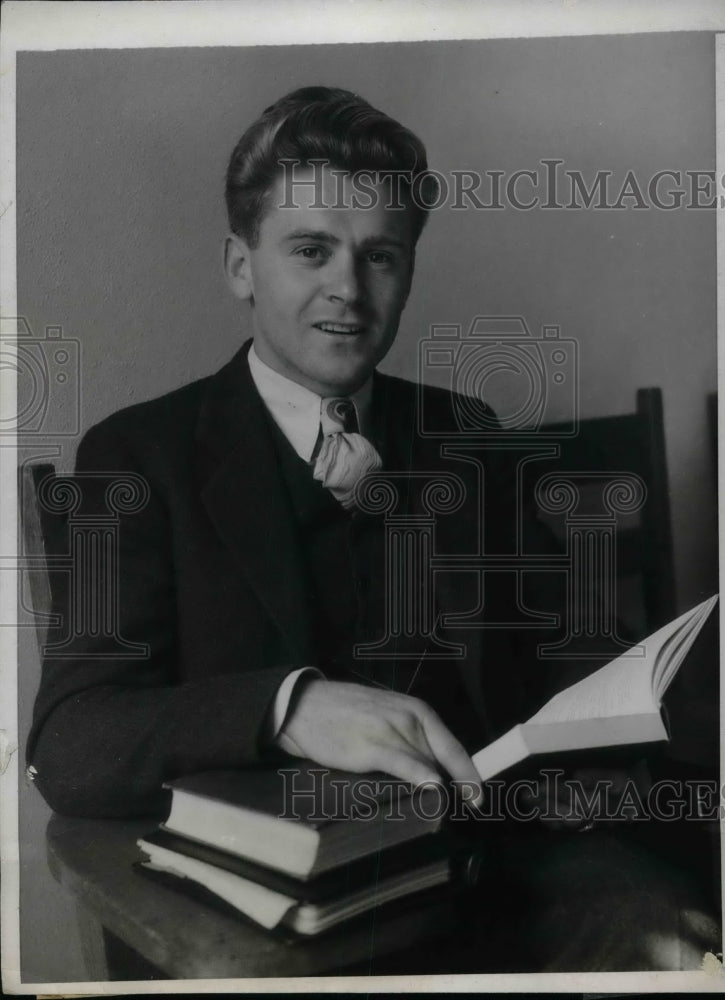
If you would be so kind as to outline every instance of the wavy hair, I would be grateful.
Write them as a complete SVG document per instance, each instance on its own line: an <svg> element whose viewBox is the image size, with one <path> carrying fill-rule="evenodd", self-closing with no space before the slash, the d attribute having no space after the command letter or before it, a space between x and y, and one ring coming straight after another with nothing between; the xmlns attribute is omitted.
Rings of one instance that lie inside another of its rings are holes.
<svg viewBox="0 0 725 1000"><path fill-rule="evenodd" d="M428 171L425 147L414 133L355 94L344 89L316 86L297 89L275 102L245 131L232 153L227 172L225 196L230 229L254 247L258 241L261 221L268 207L268 197L280 174L282 161L296 161L303 165L318 160L351 173L361 171L402 172L401 189L408 197L414 244L420 235L428 214L427 206L435 202L439 184ZM410 198L411 184L419 174L421 198Z"/></svg>

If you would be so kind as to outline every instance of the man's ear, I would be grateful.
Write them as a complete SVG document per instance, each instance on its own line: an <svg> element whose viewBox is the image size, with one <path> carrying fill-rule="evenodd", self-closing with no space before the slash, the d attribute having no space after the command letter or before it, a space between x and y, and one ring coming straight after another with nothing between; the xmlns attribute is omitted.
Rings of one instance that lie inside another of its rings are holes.
<svg viewBox="0 0 725 1000"><path fill-rule="evenodd" d="M230 232L225 238L223 250L223 263L226 280L233 294L240 299L245 300L253 298L253 283L251 271L250 250L246 241L242 237Z"/></svg>

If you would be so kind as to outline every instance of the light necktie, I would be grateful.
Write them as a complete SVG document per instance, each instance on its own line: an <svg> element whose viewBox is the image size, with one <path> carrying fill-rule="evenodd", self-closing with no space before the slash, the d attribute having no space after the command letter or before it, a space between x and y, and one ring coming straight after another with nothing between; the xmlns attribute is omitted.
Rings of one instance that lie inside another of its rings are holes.
<svg viewBox="0 0 725 1000"><path fill-rule="evenodd" d="M381 468L382 460L374 447L365 437L358 433L358 421L354 403L346 397L334 397L321 400L320 429L322 436L314 467L313 477L327 487L347 511L355 506L354 495L356 484L367 474Z"/></svg>

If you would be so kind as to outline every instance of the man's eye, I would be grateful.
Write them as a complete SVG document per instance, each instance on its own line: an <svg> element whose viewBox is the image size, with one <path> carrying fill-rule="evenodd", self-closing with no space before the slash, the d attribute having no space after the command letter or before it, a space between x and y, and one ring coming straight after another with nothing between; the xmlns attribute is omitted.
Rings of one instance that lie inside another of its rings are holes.
<svg viewBox="0 0 725 1000"><path fill-rule="evenodd" d="M369 253L368 258L372 264L391 264L393 261L393 257L391 253L380 251L373 251Z"/></svg>
<svg viewBox="0 0 725 1000"><path fill-rule="evenodd" d="M324 255L324 251L322 247L316 246L304 246L299 248L295 251L296 255L302 256L304 259L313 260L320 260Z"/></svg>

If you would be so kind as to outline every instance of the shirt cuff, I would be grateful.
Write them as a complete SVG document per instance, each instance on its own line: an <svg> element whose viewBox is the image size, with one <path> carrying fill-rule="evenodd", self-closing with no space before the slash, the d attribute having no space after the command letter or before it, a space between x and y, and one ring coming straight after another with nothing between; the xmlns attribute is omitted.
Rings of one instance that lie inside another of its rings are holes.
<svg viewBox="0 0 725 1000"><path fill-rule="evenodd" d="M286 721L294 689L301 678L305 675L316 678L324 679L324 674L316 668L310 667L303 667L288 674L279 687L273 704L267 737L269 741L274 741L279 735Z"/></svg>

